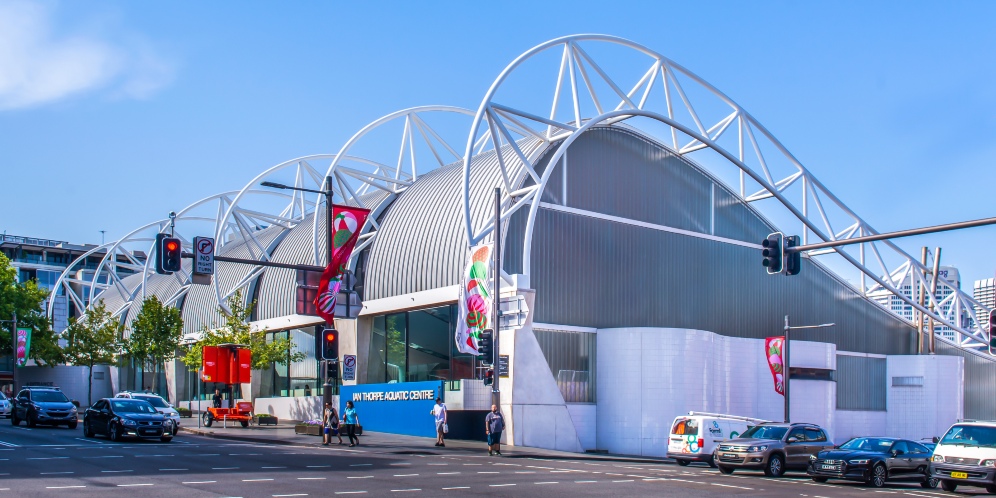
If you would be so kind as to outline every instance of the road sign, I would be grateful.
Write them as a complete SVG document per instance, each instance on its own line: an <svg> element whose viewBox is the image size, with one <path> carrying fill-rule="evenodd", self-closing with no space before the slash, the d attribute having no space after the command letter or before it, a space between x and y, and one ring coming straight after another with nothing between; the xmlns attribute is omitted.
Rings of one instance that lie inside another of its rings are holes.
<svg viewBox="0 0 996 498"><path fill-rule="evenodd" d="M214 252L215 248L214 239L209 237L194 237L194 274L213 275L214 271Z"/></svg>
<svg viewBox="0 0 996 498"><path fill-rule="evenodd" d="M509 377L509 355L499 355L498 373L500 377L507 378Z"/></svg>
<svg viewBox="0 0 996 498"><path fill-rule="evenodd" d="M500 305L501 314L500 317L500 330L515 330L524 326L529 310L524 296L520 295L516 295L500 299Z"/></svg>
<svg viewBox="0 0 996 498"><path fill-rule="evenodd" d="M346 381L346 380L350 381L355 380L356 360L356 355L344 355L343 366L343 380Z"/></svg>

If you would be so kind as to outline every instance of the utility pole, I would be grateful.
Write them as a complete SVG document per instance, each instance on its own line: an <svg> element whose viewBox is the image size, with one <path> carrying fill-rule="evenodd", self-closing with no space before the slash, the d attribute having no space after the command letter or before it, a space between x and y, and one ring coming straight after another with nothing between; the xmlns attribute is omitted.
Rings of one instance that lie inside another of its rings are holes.
<svg viewBox="0 0 996 498"><path fill-rule="evenodd" d="M918 354L923 354L925 348L924 325L924 314L918 309L914 309L915 313L914 318L914 322L917 328ZM917 301L918 305L922 308L924 304L925 297L924 280L927 274L923 274L918 270L912 273L920 277L914 286L911 280L911 290L916 293L911 297ZM921 264L926 267L928 258L927 247L922 247L921 256Z"/></svg>
<svg viewBox="0 0 996 498"><path fill-rule="evenodd" d="M789 314L784 316L784 341L782 355L783 355L784 377L784 423L790 423L790 362L790 331L794 329L798 330L803 329L826 328L836 325L832 323L808 326L790 326Z"/></svg>
<svg viewBox="0 0 996 498"><path fill-rule="evenodd" d="M327 253L326 266L331 264L333 256L333 229L332 176L326 176L323 188L325 197L326 205L327 245L326 243ZM325 407L325 403L331 402L334 387L331 383L329 372L329 366L326 359L322 365L324 367L323 400L322 411ZM334 322L331 327L335 328ZM347 304L349 298L347 293Z"/></svg>
<svg viewBox="0 0 996 498"><path fill-rule="evenodd" d="M931 300L930 301L929 311L933 314L935 313L936 296L939 273L939 268L941 253L941 248L936 246L933 262L930 291ZM934 322L933 317L928 317L928 336L929 340L928 345L928 354L935 354L935 345Z"/></svg>
<svg viewBox="0 0 996 498"><path fill-rule="evenodd" d="M496 186L494 202L494 227L493 231L494 239L494 265L493 326L493 344L494 354L492 360L492 374L493 378L492 393L492 404L500 407L499 375L500 371L500 348L499 344L500 330L500 294L501 272L501 189Z"/></svg>

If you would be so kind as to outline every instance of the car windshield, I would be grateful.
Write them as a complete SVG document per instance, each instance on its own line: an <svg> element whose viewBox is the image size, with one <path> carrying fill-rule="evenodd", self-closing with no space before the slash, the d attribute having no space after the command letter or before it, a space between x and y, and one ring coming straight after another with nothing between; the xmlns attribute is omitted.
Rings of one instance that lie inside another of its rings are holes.
<svg viewBox="0 0 996 498"><path fill-rule="evenodd" d="M31 396L33 402L69 402L68 398L60 391L32 391Z"/></svg>
<svg viewBox="0 0 996 498"><path fill-rule="evenodd" d="M954 425L945 435L939 443L941 444L964 445L971 446L996 447L996 427L992 427L968 425Z"/></svg>
<svg viewBox="0 0 996 498"><path fill-rule="evenodd" d="M671 434L678 435L698 435L698 421L694 419L680 419L676 421L674 426L671 431Z"/></svg>
<svg viewBox="0 0 996 498"><path fill-rule="evenodd" d="M879 452L885 453L889 450L894 442L894 440L877 438L854 438L841 445L839 449L850 450L857 450Z"/></svg>
<svg viewBox="0 0 996 498"><path fill-rule="evenodd" d="M783 438L788 429L787 427L767 426L756 426L749 429L739 436L741 438L764 439L779 440Z"/></svg>
<svg viewBox="0 0 996 498"><path fill-rule="evenodd" d="M138 400L115 400L111 402L113 410L118 413L141 413L152 414L157 413L153 406L146 401Z"/></svg>
<svg viewBox="0 0 996 498"><path fill-rule="evenodd" d="M161 397L157 396L136 396L135 398L148 402L157 408L167 408L170 406Z"/></svg>

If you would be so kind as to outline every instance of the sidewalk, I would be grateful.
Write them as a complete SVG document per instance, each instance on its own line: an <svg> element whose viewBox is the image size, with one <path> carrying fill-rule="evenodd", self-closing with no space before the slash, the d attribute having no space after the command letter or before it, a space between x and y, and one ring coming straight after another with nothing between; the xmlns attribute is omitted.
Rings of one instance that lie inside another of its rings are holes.
<svg viewBox="0 0 996 498"><path fill-rule="evenodd" d="M479 441L447 440L445 447L434 447L435 438L363 431L358 449L381 453L423 455L441 455L454 454L474 457L487 456L487 444ZM209 428L196 426L196 420L191 420L195 426L182 425L178 435L191 434L219 439L270 444L303 445L321 447L321 437L295 434L293 420L276 426L253 426L243 428L237 424L224 428L216 424ZM548 459L612 461L634 463L663 463L667 460L635 456L617 455L598 453L575 453L527 447L502 445L502 455L507 458L541 458ZM348 448L348 440L344 437L344 445L338 446L335 439L330 447L339 448Z"/></svg>

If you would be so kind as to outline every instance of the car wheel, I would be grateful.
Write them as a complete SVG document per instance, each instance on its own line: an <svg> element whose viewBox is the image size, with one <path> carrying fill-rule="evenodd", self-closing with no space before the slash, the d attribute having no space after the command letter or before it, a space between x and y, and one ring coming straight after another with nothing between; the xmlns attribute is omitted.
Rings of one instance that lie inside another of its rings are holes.
<svg viewBox="0 0 996 498"><path fill-rule="evenodd" d="M170 436L162 436L161 438L160 436L160 441L164 443L168 443L172 441L173 438Z"/></svg>
<svg viewBox="0 0 996 498"><path fill-rule="evenodd" d="M872 487L879 488L884 487L887 477L887 472L886 468L883 464L879 463L872 468L870 477L866 484Z"/></svg>
<svg viewBox="0 0 996 498"><path fill-rule="evenodd" d="M928 478L921 482L920 486L925 489L936 489L939 483L939 479L935 478Z"/></svg>
<svg viewBox="0 0 996 498"><path fill-rule="evenodd" d="M773 453L764 469L765 475L769 477L781 477L784 473L784 462L782 456Z"/></svg>
<svg viewBox="0 0 996 498"><path fill-rule="evenodd" d="M721 474L728 475L733 474L735 468L719 465L718 468Z"/></svg>
<svg viewBox="0 0 996 498"><path fill-rule="evenodd" d="M821 483L825 483L829 480L828 479L827 477L812 477L812 479L814 482Z"/></svg>
<svg viewBox="0 0 996 498"><path fill-rule="evenodd" d="M76 429L78 426L78 421L72 421L67 424L67 428L71 430Z"/></svg>
<svg viewBox="0 0 996 498"><path fill-rule="evenodd" d="M33 428L37 426L37 421L33 412L28 412L27 415L26 420L26 424L29 428Z"/></svg>
<svg viewBox="0 0 996 498"><path fill-rule="evenodd" d="M16 416L16 413L12 413L11 418L11 422L13 426L17 426L19 425L21 420Z"/></svg>
<svg viewBox="0 0 996 498"><path fill-rule="evenodd" d="M711 468L716 468L717 466L715 459L715 456L709 456L706 462Z"/></svg>
<svg viewBox="0 0 996 498"><path fill-rule="evenodd" d="M942 480L940 483L943 490L947 492L953 492L957 489L957 484L951 481L946 480Z"/></svg>
<svg viewBox="0 0 996 498"><path fill-rule="evenodd" d="M992 494L996 494L996 485L987 485L985 489L986 489L987 493Z"/></svg>
<svg viewBox="0 0 996 498"><path fill-rule="evenodd" d="M95 435L89 423L84 422L83 427L83 433L84 437L89 438L93 438Z"/></svg>
<svg viewBox="0 0 996 498"><path fill-rule="evenodd" d="M115 442L120 441L121 437L120 430L116 424L112 424L109 431L109 439Z"/></svg>
<svg viewBox="0 0 996 498"><path fill-rule="evenodd" d="M213 420L209 413L205 413L201 415L202 419L202 424L206 427L211 427Z"/></svg>
<svg viewBox="0 0 996 498"><path fill-rule="evenodd" d="M689 465L689 461L687 460L680 459L676 459L676 463L680 466L685 466Z"/></svg>
<svg viewBox="0 0 996 498"><path fill-rule="evenodd" d="M240 421L240 423L243 428L247 428L249 424L248 420L242 420L244 421Z"/></svg>

